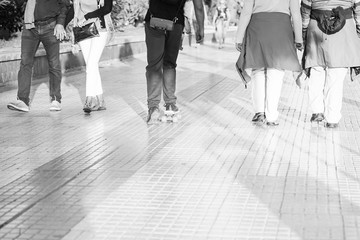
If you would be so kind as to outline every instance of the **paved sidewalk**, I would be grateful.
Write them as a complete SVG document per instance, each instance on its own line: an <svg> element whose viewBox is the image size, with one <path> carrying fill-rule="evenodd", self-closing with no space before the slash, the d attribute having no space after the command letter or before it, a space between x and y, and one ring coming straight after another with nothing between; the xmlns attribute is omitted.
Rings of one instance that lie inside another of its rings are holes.
<svg viewBox="0 0 360 240"><path fill-rule="evenodd" d="M48 112L48 86L42 80L34 84L32 90L33 101L30 113L20 113L7 110L5 105L16 97L16 90L12 87L0 88L0 240L25 239L63 240L138 239L309 239L324 240L337 239L360 240L360 82L345 81L343 118L337 130L324 129L323 124L310 123L306 89L298 89L289 78L284 82L280 106L280 127L255 126L250 122L253 115L249 89L245 89L233 67L238 55L230 39L225 48L218 50L216 44L208 42L197 48L184 47L178 58L178 103L183 116L179 124L164 123L149 126L144 122L146 115L145 54L136 55L124 61L103 63L101 67L107 110L84 115L82 107L85 96L85 81L83 72L66 73L63 80L63 112Z"/></svg>

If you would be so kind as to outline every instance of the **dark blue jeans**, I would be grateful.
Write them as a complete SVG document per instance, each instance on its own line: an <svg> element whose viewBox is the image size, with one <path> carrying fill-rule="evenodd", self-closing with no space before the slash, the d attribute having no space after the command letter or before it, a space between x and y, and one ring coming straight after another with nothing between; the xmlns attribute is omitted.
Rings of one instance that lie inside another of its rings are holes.
<svg viewBox="0 0 360 240"><path fill-rule="evenodd" d="M45 25L36 25L36 27L32 29L24 29L22 33L21 42L21 58L20 69L18 73L18 99L23 100L28 106L30 101L29 97L30 95L31 82L33 69L35 55L40 42L43 44L46 54L49 66L49 88L51 100L56 100L61 102L61 75L60 52L59 54L60 46L60 42L56 38L54 34L54 29L57 21L54 21Z"/></svg>
<svg viewBox="0 0 360 240"><path fill-rule="evenodd" d="M158 107L161 99L161 92L163 91L164 103L176 103L176 98L175 94L176 86L176 63L179 51L179 48L183 29L183 25L175 24L174 29L170 31L159 30L151 28L147 22L145 25L145 31L147 51L147 64L146 71L148 102L148 107Z"/></svg>

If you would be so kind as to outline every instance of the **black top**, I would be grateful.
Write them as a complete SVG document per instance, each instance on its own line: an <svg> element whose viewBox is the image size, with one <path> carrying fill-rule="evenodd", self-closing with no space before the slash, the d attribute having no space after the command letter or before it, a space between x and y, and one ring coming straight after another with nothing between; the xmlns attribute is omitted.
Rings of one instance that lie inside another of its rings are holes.
<svg viewBox="0 0 360 240"><path fill-rule="evenodd" d="M61 24L63 25L65 24L65 20L66 14L70 5L70 1L68 0L37 0L36 3L34 13L34 18L35 22L38 21L44 21L48 20L52 18L56 18L56 20L57 24ZM16 0L17 5L18 4L22 4L28 0Z"/></svg>
<svg viewBox="0 0 360 240"><path fill-rule="evenodd" d="M113 0L104 0L104 6L103 6L92 12L85 14L85 19L87 20L91 18L100 18L107 14L109 14L112 10L113 4Z"/></svg>
<svg viewBox="0 0 360 240"><path fill-rule="evenodd" d="M145 17L145 22L149 22L151 16L165 19L170 20L174 20L175 17L179 18L178 19L176 23L184 25L184 10L185 0L149 0L149 8Z"/></svg>

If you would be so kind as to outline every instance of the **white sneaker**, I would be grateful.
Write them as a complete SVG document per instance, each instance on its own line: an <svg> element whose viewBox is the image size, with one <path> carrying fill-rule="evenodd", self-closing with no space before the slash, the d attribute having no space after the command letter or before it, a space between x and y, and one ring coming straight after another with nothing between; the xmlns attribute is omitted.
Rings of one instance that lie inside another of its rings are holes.
<svg viewBox="0 0 360 240"><path fill-rule="evenodd" d="M11 102L7 105L8 109L13 110L15 110L23 112L29 112L29 106L24 103L23 101L18 99L19 100L17 100L13 102Z"/></svg>
<svg viewBox="0 0 360 240"><path fill-rule="evenodd" d="M61 106L60 102L59 102L55 100L54 99L51 103L49 110L52 111L61 111Z"/></svg>

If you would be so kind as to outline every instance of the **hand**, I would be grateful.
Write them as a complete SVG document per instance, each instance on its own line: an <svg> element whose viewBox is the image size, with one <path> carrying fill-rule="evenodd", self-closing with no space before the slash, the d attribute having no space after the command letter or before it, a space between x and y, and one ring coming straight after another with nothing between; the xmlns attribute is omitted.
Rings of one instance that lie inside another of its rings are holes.
<svg viewBox="0 0 360 240"><path fill-rule="evenodd" d="M236 49L240 52L242 52L243 44L241 43L235 43L235 45Z"/></svg>
<svg viewBox="0 0 360 240"><path fill-rule="evenodd" d="M295 79L296 84L299 88L300 89L305 85L305 81L307 76L306 75L303 71L301 72L293 72L293 76Z"/></svg>
<svg viewBox="0 0 360 240"><path fill-rule="evenodd" d="M58 24L57 23L54 29L54 34L58 40L62 41L65 37L66 36L66 32L63 26L64 25Z"/></svg>
<svg viewBox="0 0 360 240"><path fill-rule="evenodd" d="M86 25L86 23L87 19L86 21L84 17L83 19L79 20L78 18L77 22L77 26L79 27L83 27L82 26Z"/></svg>
<svg viewBox="0 0 360 240"><path fill-rule="evenodd" d="M204 34L201 34L201 33L197 36L196 37L196 43L202 44L204 41Z"/></svg>
<svg viewBox="0 0 360 240"><path fill-rule="evenodd" d="M295 43L295 46L297 50L301 51L305 48L304 47L303 43Z"/></svg>

